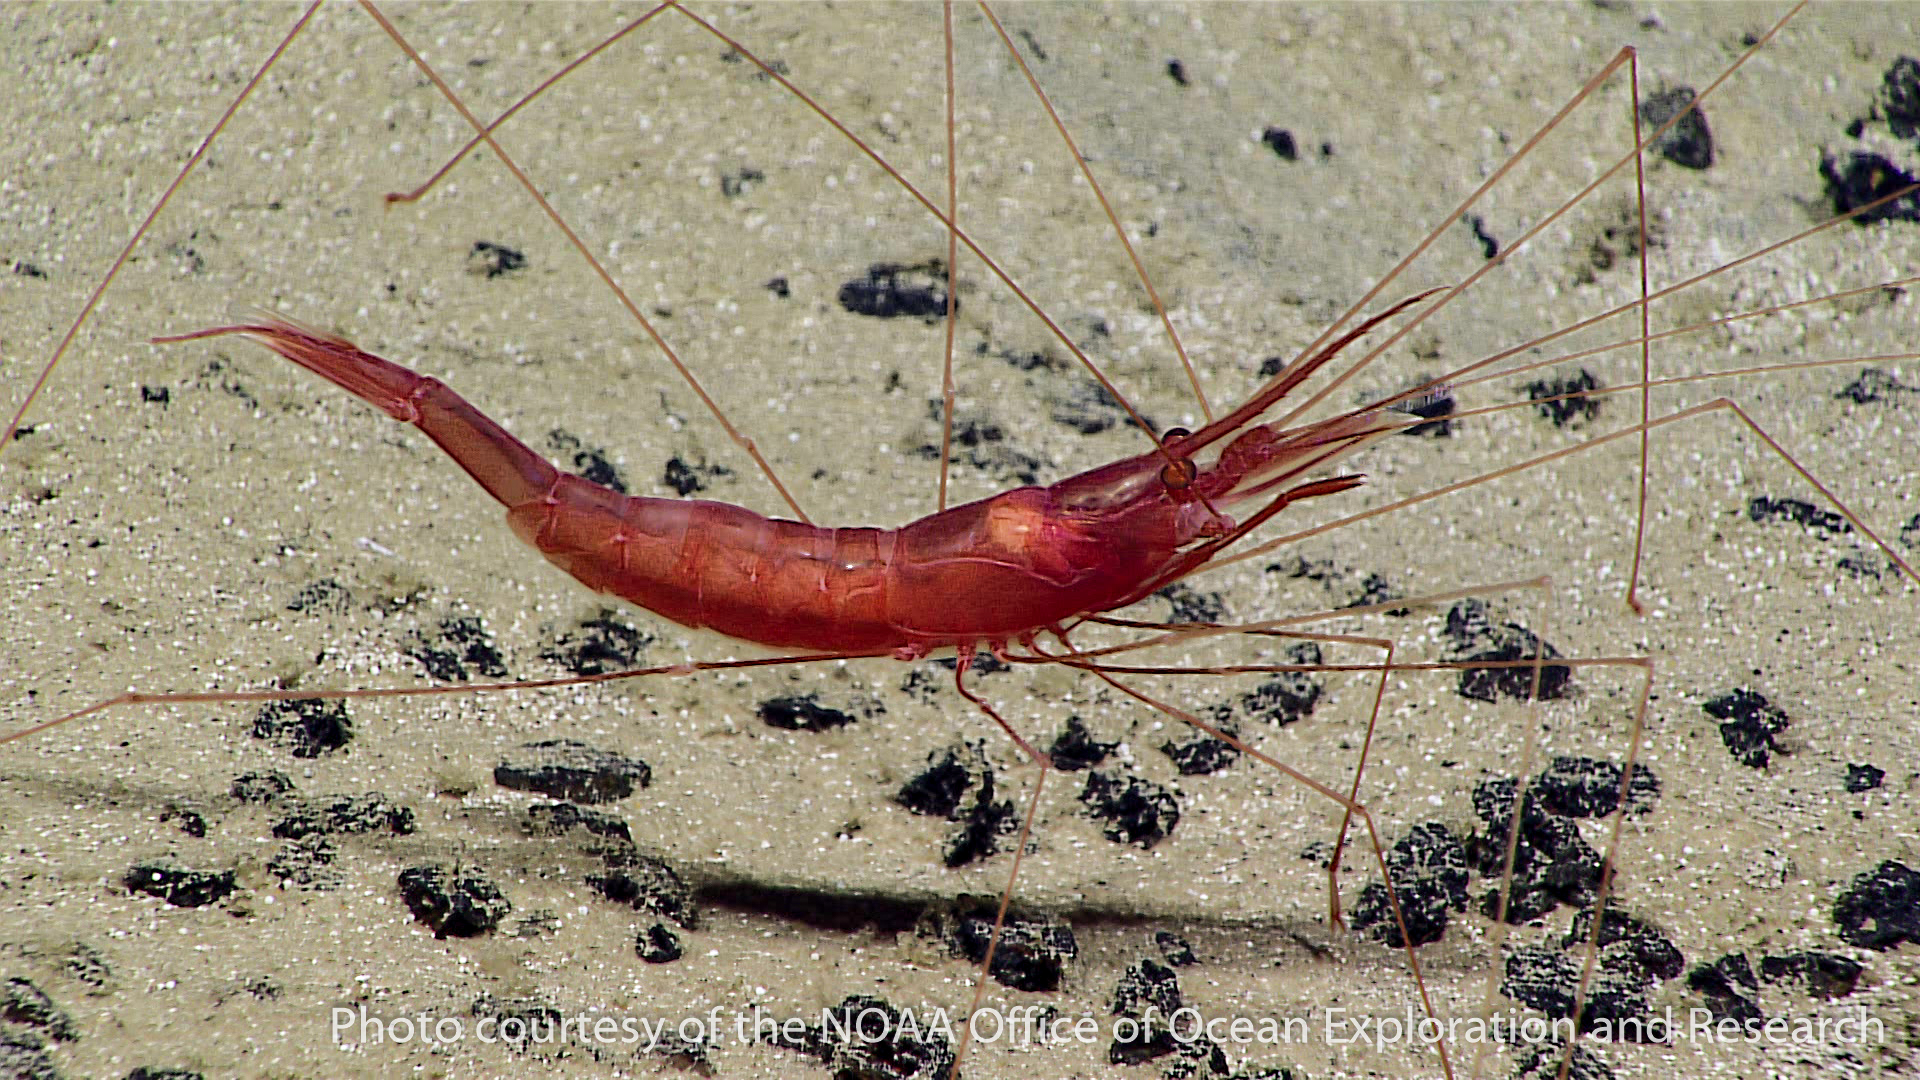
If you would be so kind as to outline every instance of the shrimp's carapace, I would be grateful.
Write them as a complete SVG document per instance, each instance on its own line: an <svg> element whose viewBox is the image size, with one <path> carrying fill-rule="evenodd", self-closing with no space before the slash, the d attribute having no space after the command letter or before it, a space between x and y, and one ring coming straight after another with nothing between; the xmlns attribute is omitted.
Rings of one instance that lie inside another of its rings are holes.
<svg viewBox="0 0 1920 1080"><path fill-rule="evenodd" d="M768 517L731 504L625 495L560 470L441 382L359 349L346 339L275 318L155 339L163 344L233 334L245 336L423 431L506 508L514 533L582 583L687 626L774 647L915 657L943 647L1002 646L1073 618L1124 607L1209 559L1229 541L1296 499L1332 494L1361 482L1354 476L1297 485L1275 495L1240 529L1217 508L1279 488L1307 470L1325 466L1373 437L1405 425L1376 409L1287 430L1246 422L1247 410L1160 448L1042 487L1023 487L933 514L898 528L828 528ZM1183 457L1170 469L1169 450L1200 449L1226 442L1207 465ZM1302 365L1301 375L1330 359L1351 334Z"/></svg>

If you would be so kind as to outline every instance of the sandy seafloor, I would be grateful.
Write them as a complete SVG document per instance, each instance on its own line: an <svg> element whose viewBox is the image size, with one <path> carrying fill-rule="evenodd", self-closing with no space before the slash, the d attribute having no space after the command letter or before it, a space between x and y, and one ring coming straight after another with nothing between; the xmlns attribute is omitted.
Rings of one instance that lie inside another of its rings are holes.
<svg viewBox="0 0 1920 1080"><path fill-rule="evenodd" d="M355 704L351 747L311 761L249 736L251 706L121 709L0 750L0 976L28 980L66 1020L6 1028L14 1075L123 1076L140 1065L226 1076L670 1074L685 1064L620 1043L367 1045L329 1029L331 1009L464 1020L533 1009L646 1021L763 1011L806 1018L854 993L921 1011L965 1006L975 972L917 932L820 929L781 903L706 907L675 964L640 963L633 940L652 921L586 887L600 863L584 838L530 835L531 796L494 785L492 767L526 741L571 737L648 761L653 785L603 809L695 885L788 889L832 910L998 896L1009 858L943 869L945 823L906 814L889 796L938 749L976 740L1021 799L1036 771L953 693L905 693L906 665L876 662L504 697ZM542 448L600 451L637 494L662 494L666 460L713 468L705 495L779 513L776 497L494 162L475 159L421 206L383 211L379 194L423 178L467 130L355 8L324 10L149 236L0 460L0 579L7 591L0 724L10 731L123 690L424 686L418 642L471 617L516 677L560 674L544 654L602 604L516 544L493 507L422 438L241 343L149 348L146 337L221 322L236 303L268 305L439 375ZM1750 991L1768 1017L1878 1019L1886 1042L1582 1044L1614 1076L1896 1075L1916 1069L1918 945L1867 951L1839 939L1834 898L1889 859L1916 868L1915 589L1862 540L1747 517L1751 497L1812 498L1801 479L1723 415L1660 434L1644 619L1623 609L1634 490L1625 443L1193 579L1238 622L1342 605L1375 573L1403 596L1551 574L1553 597L1494 596L1495 611L1576 656L1651 655L1658 676L1641 754L1661 792L1624 830L1617 901L1699 964L1818 950L1864 965L1852 995L1822 1002L1789 980ZM1300 347L1625 42L1641 47L1650 83L1704 86L1774 14L1770 7L1041 7L1005 11L1121 208L1217 402L1246 393L1260 361ZM672 14L510 129L507 142L821 522L897 524L932 510L939 325L849 316L834 296L873 264L943 257L941 231L751 68ZM1181 777L1158 747L1177 732L1092 681L1045 670L986 676L978 687L1044 746L1072 714L1122 749L1108 768L1179 791L1183 818L1152 850L1110 843L1080 809L1081 774L1051 779L1017 903L1073 924L1080 949L1060 991L988 997L1106 1023L1116 981L1170 932L1200 961L1178 971L1185 1002L1211 1017L1308 1018L1306 1042L1225 1046L1235 1068L1301 1077L1440 1075L1431 1052L1328 1044L1329 1011L1400 1016L1416 999L1403 955L1323 924L1333 807L1244 760L1213 776ZM56 6L5 10L8 134L0 161L0 359L9 410L131 228L295 13L290 7ZM1920 10L1892 5L1812 9L1707 106L1720 160L1706 173L1655 166L1656 284L1695 273L1821 220L1820 154L1894 145L1881 124L1849 139ZM962 220L1161 426L1198 418L1136 283L976 12L962 12ZM1390 844L1423 821L1471 831L1473 786L1520 769L1532 725L1546 755L1624 758L1637 684L1598 668L1545 710L1466 702L1447 673L1395 676L1363 793ZM933 190L942 146L937 20L929 7L699 4ZM1090 436L1084 375L1013 358L1066 355L971 259L961 267L960 410L983 438L955 474L956 499L1007 487L1026 461L1043 483L1140 448L1120 425ZM1912 390L1858 405L1834 396L1859 374L1846 368L1686 387L1657 395L1663 411L1728 392L1895 545L1920 508ZM1631 191L1615 186L1541 237L1531 258L1391 350L1333 404L1367 400L1632 295L1628 269L1591 270ZM396 8L394 15L485 116L623 19L610 7ZM1558 431L1525 409L1462 425L1450 440L1400 439L1356 461L1375 484L1293 520L1322 520L1562 447L1626 423L1633 404L1612 398L1589 426ZM1666 326L1897 277L1920 264L1920 226L1841 227L1661 309ZM1913 294L1868 296L1660 349L1665 373L1914 349ZM309 886L283 885L279 809L236 802L235 776L279 770L302 800L377 791L413 812L417 830L340 835ZM1629 108L1620 83L1479 215L1504 244L1615 156ZM1267 751L1332 784L1350 776L1371 693L1363 677L1333 675L1311 719L1257 734ZM400 902L396 875L423 863L467 866L498 885L513 911L491 935L437 940ZM1420 958L1440 1015L1474 1012L1487 986L1489 922L1466 912ZM1114 1068L1104 1038L971 1054L967 1077L1157 1075L1177 1059ZM1790 717L1764 770L1732 758L1701 704L1744 686ZM124 886L129 866L152 861L235 876L219 904L178 908ZM763 700L804 693L874 712L832 734L772 730L756 718ZM1438 609L1327 624L1331 631L1393 637L1408 660L1447 658ZM706 1052L716 1077L823 1075L813 1058L726 1038ZM758 654L630 612L652 663ZM1481 263L1472 230L1457 225L1393 296L1461 278ZM1252 683L1197 678L1148 684L1195 709L1230 701ZM476 240L512 246L528 265L492 280L467 270ZM1454 1073L1514 1074L1521 1055L1455 1044ZM1276 645L1236 639L1187 662L1276 662ZM1571 914L1562 907L1514 941L1556 950ZM1684 975L1649 990L1653 1008L1700 1006ZM1376 874L1358 841L1342 878L1349 904ZM1294 133L1302 159L1286 163L1257 138L1268 125ZM1606 385L1630 379L1628 359L1588 362ZM1876 790L1846 790L1856 765L1885 772ZM1488 405L1525 392L1500 383L1462 401ZM1304 578L1262 569L1299 558L1326 570Z"/></svg>

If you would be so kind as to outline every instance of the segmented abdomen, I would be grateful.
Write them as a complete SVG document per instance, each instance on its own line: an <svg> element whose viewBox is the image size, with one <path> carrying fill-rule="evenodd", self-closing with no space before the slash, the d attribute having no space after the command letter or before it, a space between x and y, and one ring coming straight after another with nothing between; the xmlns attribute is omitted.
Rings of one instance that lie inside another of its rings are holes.
<svg viewBox="0 0 1920 1080"><path fill-rule="evenodd" d="M678 623L774 647L872 653L1007 640L1094 607L1111 589L1114 551L1066 527L1053 512L1046 489L1023 488L924 518L898 530L817 527L763 516L732 504L624 496L564 473L549 497L510 508L508 518L517 534L589 588L621 597Z"/></svg>

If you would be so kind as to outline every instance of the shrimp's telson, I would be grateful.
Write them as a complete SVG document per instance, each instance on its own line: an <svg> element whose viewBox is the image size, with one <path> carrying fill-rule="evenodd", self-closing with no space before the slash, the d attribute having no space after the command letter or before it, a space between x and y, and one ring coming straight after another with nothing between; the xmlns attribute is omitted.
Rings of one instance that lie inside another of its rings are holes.
<svg viewBox="0 0 1920 1080"><path fill-rule="evenodd" d="M1245 407L1199 433L1170 437L1165 446L1043 487L1022 487L922 518L897 529L816 527L719 502L628 496L560 470L439 381L363 351L345 339L276 318L155 340L175 342L235 334L246 336L426 433L501 504L515 533L587 587L625 599L672 621L772 647L913 658L943 647L1001 646L1073 618L1125 607L1203 563L1239 534L1218 508L1267 492L1405 424L1371 409L1284 431L1246 422L1339 348L1326 349L1297 371L1286 387L1263 387L1260 408ZM1248 521L1249 528L1293 500L1344 490L1362 481L1341 476L1281 491ZM1186 466L1182 450L1218 444L1233 436L1210 464Z"/></svg>

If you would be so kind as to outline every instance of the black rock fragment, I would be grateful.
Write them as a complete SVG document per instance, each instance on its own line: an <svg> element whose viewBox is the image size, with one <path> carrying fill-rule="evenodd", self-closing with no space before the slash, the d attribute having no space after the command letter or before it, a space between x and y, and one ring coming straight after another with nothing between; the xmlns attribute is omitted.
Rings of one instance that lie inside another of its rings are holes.
<svg viewBox="0 0 1920 1080"><path fill-rule="evenodd" d="M1600 879L1602 857L1581 837L1578 826L1568 818L1548 811L1530 787L1522 812L1504 921L1518 925L1537 919L1564 904L1583 906L1591 904ZM1504 881L1514 799L1518 789L1515 778L1497 777L1480 782L1471 796L1476 813L1486 825L1485 831L1469 837L1466 846L1470 866L1491 881ZM1499 917L1500 889L1491 887L1481 896L1480 911L1489 918Z"/></svg>
<svg viewBox="0 0 1920 1080"><path fill-rule="evenodd" d="M960 827L950 835L943 854L943 863L949 868L957 868L998 853L1000 837L1016 833L1019 824L1015 808L1011 800L994 801L994 773L988 771L983 773L971 804L964 806L957 820Z"/></svg>
<svg viewBox="0 0 1920 1080"><path fill-rule="evenodd" d="M1836 215L1846 214L1885 198L1889 201L1850 219L1863 228L1883 221L1920 222L1920 190L1912 189L1920 179L1906 172L1883 154L1853 150L1843 160L1830 155L1823 155L1818 171L1825 182L1827 197Z"/></svg>
<svg viewBox="0 0 1920 1080"><path fill-rule="evenodd" d="M1040 459L1008 445L1006 429L982 411L969 408L956 411L949 450L953 462L992 475L1026 484L1036 484L1043 465ZM929 440L910 450L913 455L929 461L939 461L942 447ZM937 424L943 420L943 403L938 399L928 399L928 419Z"/></svg>
<svg viewBox="0 0 1920 1080"><path fill-rule="evenodd" d="M1714 161L1714 148L1711 133L1705 116L1699 108L1687 108L1695 99L1695 92L1691 87L1678 86L1646 96L1639 106L1640 121L1649 128L1656 128L1674 118L1683 108L1688 110L1673 126L1660 136L1656 148L1663 158L1687 169L1702 170L1710 168Z"/></svg>
<svg viewBox="0 0 1920 1080"><path fill-rule="evenodd" d="M1900 395L1920 393L1920 387L1905 385L1892 373L1879 368L1866 368L1848 384L1833 395L1836 400L1846 400L1858 406L1896 400Z"/></svg>
<svg viewBox="0 0 1920 1080"><path fill-rule="evenodd" d="M1887 860L1870 872L1858 876L1835 902L1833 917L1843 940L1858 947L1886 951L1909 941L1920 942L1920 873L1897 861Z"/></svg>
<svg viewBox="0 0 1920 1080"><path fill-rule="evenodd" d="M284 844L268 861L267 870L290 888L314 891L331 891L343 884L344 876L330 868L336 859L337 851L333 844L322 835L311 835Z"/></svg>
<svg viewBox="0 0 1920 1080"><path fill-rule="evenodd" d="M1108 1063L1121 1066L1134 1066L1173 1055L1178 1059L1162 1069L1164 1077L1226 1076L1230 1070L1223 1050L1209 1038L1189 1028L1174 1029L1173 1018L1184 1006L1177 975L1168 967L1148 958L1128 966L1116 986L1110 1014L1117 1019L1108 1028L1115 1036L1108 1049Z"/></svg>
<svg viewBox="0 0 1920 1080"><path fill-rule="evenodd" d="M1151 1016L1164 1019L1170 1017L1182 1007L1183 999L1176 974L1171 968L1150 960L1142 960L1128 966L1115 987L1110 1015L1139 1021ZM1163 1021L1149 1038L1146 1030L1136 1029L1133 1038L1116 1038L1109 1048L1109 1062L1116 1065L1136 1065L1176 1052L1179 1042Z"/></svg>
<svg viewBox="0 0 1920 1080"><path fill-rule="evenodd" d="M1118 748L1118 742L1103 743L1095 739L1078 716L1074 715L1069 717L1063 730L1047 750L1053 768L1062 772L1080 771L1098 766Z"/></svg>
<svg viewBox="0 0 1920 1080"><path fill-rule="evenodd" d="M1285 671L1275 673L1236 700L1235 707L1239 715L1280 726L1292 724L1310 715L1325 693L1324 677L1311 671ZM1303 642L1288 647L1284 656L1284 663L1305 666L1319 665L1325 661L1318 644Z"/></svg>
<svg viewBox="0 0 1920 1080"><path fill-rule="evenodd" d="M853 314L876 318L918 318L930 324L946 318L948 306L949 275L943 260L931 260L915 265L877 263L870 266L864 279L853 279L843 283L836 298L843 309Z"/></svg>
<svg viewBox="0 0 1920 1080"><path fill-rule="evenodd" d="M1876 109L1879 116L1886 120L1893 135L1902 139L1920 138L1920 60L1903 55L1896 58L1884 74Z"/></svg>
<svg viewBox="0 0 1920 1080"><path fill-rule="evenodd" d="M1450 608L1444 632L1454 643L1460 659L1470 663L1510 663L1514 666L1463 668L1456 689L1462 697L1487 702L1502 700L1525 701L1534 698L1537 671L1531 661L1558 659L1559 651L1525 628L1515 623L1493 624L1484 601L1469 599ZM1557 700L1566 696L1573 680L1570 667L1543 662L1538 668L1538 700Z"/></svg>
<svg viewBox="0 0 1920 1080"><path fill-rule="evenodd" d="M1621 766L1612 762L1581 756L1556 756L1535 780L1529 795L1547 812L1567 817L1584 818L1605 816L1618 809L1624 772ZM1646 765L1635 763L1632 783L1627 788L1627 809L1629 813L1643 813L1650 809L1660 793L1659 781Z"/></svg>
<svg viewBox="0 0 1920 1080"><path fill-rule="evenodd" d="M1874 112L1887 122L1887 128L1897 138L1920 138L1920 60L1900 55L1890 65L1880 81L1880 100L1874 103Z"/></svg>
<svg viewBox="0 0 1920 1080"><path fill-rule="evenodd" d="M1602 398L1590 394L1601 387L1597 376L1583 367L1574 375L1545 378L1528 383L1526 389L1530 400L1534 401L1537 412L1557 428L1592 421L1598 416L1602 406Z"/></svg>
<svg viewBox="0 0 1920 1080"><path fill-rule="evenodd" d="M1386 860L1398 904L1414 946L1441 940L1451 912L1464 911L1468 902L1469 867L1466 848L1445 824L1432 822L1417 825L1391 847ZM1383 882L1371 882L1362 889L1351 916L1354 929L1367 931L1390 948L1402 948L1406 944Z"/></svg>
<svg viewBox="0 0 1920 1080"><path fill-rule="evenodd" d="M416 830L415 818L412 811L379 792L371 792L357 796L344 796L298 806L273 826L273 834L283 839L295 840L312 835L362 834L383 831L396 835L409 835Z"/></svg>
<svg viewBox="0 0 1920 1080"><path fill-rule="evenodd" d="M299 589L286 605L286 610L297 613L320 612L343 615L351 607L351 595L347 589L336 581L329 578L313 582Z"/></svg>
<svg viewBox="0 0 1920 1080"><path fill-rule="evenodd" d="M1017 812L1011 800L995 800L996 777L979 746L949 747L929 754L928 767L908 780L895 795L895 802L916 815L941 817L958 824L944 843L943 863L952 869L998 853L1000 837L1011 834L1018 829Z"/></svg>
<svg viewBox="0 0 1920 1080"><path fill-rule="evenodd" d="M1030 992L1051 992L1061 988L1067 965L1078 956L1078 945L1070 925L1057 919L1019 917L1009 912L994 950L989 975L997 982L1012 989ZM984 962L993 928L992 912L957 918L944 938L951 953L977 964Z"/></svg>
<svg viewBox="0 0 1920 1080"><path fill-rule="evenodd" d="M1263 572L1283 575L1292 578L1308 580L1321 583L1330 583L1343 577L1347 572L1330 560L1310 559L1302 555L1298 555L1266 566Z"/></svg>
<svg viewBox="0 0 1920 1080"><path fill-rule="evenodd" d="M761 721L774 728L793 731L824 732L849 725L856 720L856 716L846 711L821 705L816 694L809 693L805 695L787 696L771 699L759 705L758 714ZM878 702L866 702L859 705L861 717L869 717L886 712Z"/></svg>
<svg viewBox="0 0 1920 1080"><path fill-rule="evenodd" d="M161 813L161 822L174 822L184 834L196 838L205 838L207 831L207 824L203 816L195 810L177 807L171 807Z"/></svg>
<svg viewBox="0 0 1920 1080"><path fill-rule="evenodd" d="M664 924L656 923L640 933L636 941L636 954L643 961L650 964L661 964L676 961L684 955L684 949L677 935Z"/></svg>
<svg viewBox="0 0 1920 1080"><path fill-rule="evenodd" d="M1708 964L1698 965L1688 973L1688 988L1702 996L1709 1011L1716 1021L1730 1019L1743 1023L1764 1021L1765 1015L1751 996L1758 991L1758 982L1745 953L1731 953L1723 956Z"/></svg>
<svg viewBox="0 0 1920 1080"><path fill-rule="evenodd" d="M398 876L398 885L402 898L416 919L431 929L437 938L456 937L474 937L491 932L511 910L511 904L493 883L474 868L425 865L404 869Z"/></svg>
<svg viewBox="0 0 1920 1080"><path fill-rule="evenodd" d="M1170 622L1181 624L1217 624L1225 618L1226 610L1224 598L1218 592L1202 592L1183 582L1176 582L1159 590L1154 594L1168 601L1172 608Z"/></svg>
<svg viewBox="0 0 1920 1080"><path fill-rule="evenodd" d="M1851 524L1841 514L1824 510L1807 501L1791 498L1776 499L1766 496L1756 496L1748 502L1747 515L1752 522L1791 521L1824 538L1835 536L1852 532Z"/></svg>
<svg viewBox="0 0 1920 1080"><path fill-rule="evenodd" d="M626 822L615 816L584 808L565 801L531 806L527 809L532 834L551 837L563 835L573 829L582 829L592 835L631 846L633 842L629 827Z"/></svg>
<svg viewBox="0 0 1920 1080"><path fill-rule="evenodd" d="M963 758L962 750L953 747L930 754L928 767L907 781L895 795L895 802L914 814L952 819L957 817L965 792L976 783L975 770L985 766L968 754L973 768Z"/></svg>
<svg viewBox="0 0 1920 1080"><path fill-rule="evenodd" d="M1610 907L1603 922L1598 943L1604 956L1616 956L1616 965L1644 972L1650 978L1663 981L1677 977L1683 969L1684 960L1680 951L1664 933L1650 923L1616 907ZM1586 947L1593 930L1593 911L1587 907L1577 914L1562 944L1568 951Z"/></svg>
<svg viewBox="0 0 1920 1080"><path fill-rule="evenodd" d="M1232 745L1196 728L1188 731L1184 738L1177 740L1170 739L1162 742L1158 749L1172 761L1180 774L1186 776L1212 775L1225 769L1240 758L1240 751ZM1215 726L1227 734L1237 736L1238 732L1231 723L1222 723L1216 719Z"/></svg>
<svg viewBox="0 0 1920 1080"><path fill-rule="evenodd" d="M1816 998L1833 999L1851 995L1863 970L1862 965L1848 958L1830 953L1808 951L1761 958L1761 976L1769 982L1792 980L1803 983Z"/></svg>
<svg viewBox="0 0 1920 1080"><path fill-rule="evenodd" d="M1405 429L1403 435L1436 439L1452 437L1452 422L1450 418L1457 410L1457 400L1450 389L1442 387L1408 401L1397 407L1402 411L1428 421Z"/></svg>
<svg viewBox="0 0 1920 1080"><path fill-rule="evenodd" d="M1527 946L1514 950L1506 962L1501 990L1508 998L1541 1011L1556 1021L1574 1016L1582 963L1575 957L1547 947ZM1618 1037L1624 1036L1627 1041L1644 1041L1649 1035L1648 1025L1650 980L1640 973L1603 962L1594 974L1578 1024L1583 1035L1605 1021ZM1621 1024L1636 1019L1641 1023Z"/></svg>
<svg viewBox="0 0 1920 1080"><path fill-rule="evenodd" d="M1130 423L1132 419L1120 401L1105 387L1093 382L1082 382L1074 385L1066 395L1052 401L1049 410L1049 419L1083 435L1095 435L1109 430L1122 423ZM1142 416L1150 428L1159 430L1150 416Z"/></svg>
<svg viewBox="0 0 1920 1080"><path fill-rule="evenodd" d="M582 621L572 630L562 633L551 646L540 654L543 659L556 664L574 675L589 676L630 669L638 666L644 649L653 642L652 636L630 626L613 609L602 609L594 617Z"/></svg>
<svg viewBox="0 0 1920 1080"><path fill-rule="evenodd" d="M123 883L130 891L148 894L177 907L201 907L218 902L236 890L236 874L232 871L205 871L189 869L162 862L136 863L124 876Z"/></svg>
<svg viewBox="0 0 1920 1080"><path fill-rule="evenodd" d="M1485 217L1479 214L1472 214L1464 218L1476 242L1480 245L1483 258L1490 261L1498 256L1501 250L1501 245L1498 239L1489 229Z"/></svg>
<svg viewBox="0 0 1920 1080"><path fill-rule="evenodd" d="M1877 554L1863 552L1840 557L1835 564L1836 568L1849 575L1858 578L1870 578L1877 579L1882 577L1886 566Z"/></svg>
<svg viewBox="0 0 1920 1080"><path fill-rule="evenodd" d="M608 900L631 907L635 910L669 919L684 929L698 929L699 915L692 890L673 868L664 861L637 851L613 851L604 853L608 873L586 877L586 883Z"/></svg>
<svg viewBox="0 0 1920 1080"><path fill-rule="evenodd" d="M1787 714L1759 693L1745 688L1736 688L1707 702L1701 706L1707 714L1723 722L1720 727L1723 742L1729 753L1749 768L1764 769L1769 765L1771 753L1787 753L1777 737L1789 727L1791 722Z"/></svg>
<svg viewBox="0 0 1920 1080"><path fill-rule="evenodd" d="M575 739L555 739L526 744L511 758L494 767L495 783L510 789L540 793L557 800L594 805L625 799L651 782L651 768L642 760L599 749Z"/></svg>
<svg viewBox="0 0 1920 1080"><path fill-rule="evenodd" d="M237 800L243 803L258 804L273 803L294 789L292 779L274 769L243 774L235 778L230 785L229 792Z"/></svg>
<svg viewBox="0 0 1920 1080"><path fill-rule="evenodd" d="M720 180L722 196L729 200L738 198L750 192L756 184L765 180L767 175L761 170L750 166L744 166L738 170L722 173Z"/></svg>
<svg viewBox="0 0 1920 1080"><path fill-rule="evenodd" d="M106 989L114 973L105 956L95 948L82 942L75 942L62 949L65 955L59 966L62 972L95 989Z"/></svg>
<svg viewBox="0 0 1920 1080"><path fill-rule="evenodd" d="M1676 977L1685 964L1678 949L1659 929L1625 912L1609 909L1601 929L1598 955L1579 1023L1582 1034L1600 1029L1613 1041L1644 1042L1661 1035L1649 1002L1657 983ZM1580 913L1558 950L1545 946L1526 946L1515 951L1506 963L1502 992L1514 1000L1541 1010L1554 1019L1571 1018L1576 1008L1584 956L1592 931L1592 908Z"/></svg>
<svg viewBox="0 0 1920 1080"><path fill-rule="evenodd" d="M1462 668L1456 692L1469 699L1488 702L1504 699L1516 701L1555 700L1565 696L1571 677L1571 667L1546 663L1535 666L1531 661L1558 659L1559 651L1522 627L1510 624L1496 635L1501 644L1464 655L1461 659L1474 663L1507 665Z"/></svg>
<svg viewBox="0 0 1920 1080"><path fill-rule="evenodd" d="M442 618L431 636L417 632L403 649L404 654L422 664L430 678L443 682L468 681L473 673L495 679L506 678L508 673L500 653L480 618L468 616Z"/></svg>
<svg viewBox="0 0 1920 1080"><path fill-rule="evenodd" d="M1404 594L1393 586L1387 579L1378 573L1368 572L1346 602L1337 606L1344 608L1371 607L1402 599ZM1383 614L1395 618L1405 618L1413 612L1410 608L1386 609Z"/></svg>
<svg viewBox="0 0 1920 1080"><path fill-rule="evenodd" d="M528 262L522 252L504 245L488 241L476 241L468 254L467 266L468 272L488 279L493 279L524 268Z"/></svg>
<svg viewBox="0 0 1920 1080"><path fill-rule="evenodd" d="M795 1038L785 1024L775 1031L760 1033L761 1041L776 1047L798 1052L822 1062L834 1080L933 1080L949 1076L956 1058L952 1046L937 1030L908 1022L912 1014L904 1014L879 997L852 994L835 1007L832 1017L817 1025L804 1025L804 1031Z"/></svg>
<svg viewBox="0 0 1920 1080"><path fill-rule="evenodd" d="M1207 719L1224 734L1237 737L1243 728L1238 718L1286 726L1310 715L1326 691L1323 677L1310 671L1284 671L1271 674L1265 681L1231 701L1212 708ZM1203 775L1221 771L1239 758L1241 752L1231 744L1197 729L1183 741L1165 743L1159 748L1170 756L1183 775ZM1317 665L1324 661L1318 645L1304 641L1289 647L1283 661L1290 664Z"/></svg>
<svg viewBox="0 0 1920 1080"><path fill-rule="evenodd" d="M1870 764L1848 764L1845 783L1845 790L1850 793L1859 794L1880 788L1886 772Z"/></svg>
<svg viewBox="0 0 1920 1080"><path fill-rule="evenodd" d="M255 738L271 742L286 749L296 758L311 759L332 753L345 747L352 737L353 723L345 702L337 699L305 698L266 702L256 714L252 731Z"/></svg>
<svg viewBox="0 0 1920 1080"><path fill-rule="evenodd" d="M1174 793L1158 785L1135 776L1118 776L1097 770L1090 772L1080 798L1091 816L1102 824L1103 835L1113 842L1131 844L1148 850L1170 835L1180 819L1179 804Z"/></svg>
<svg viewBox="0 0 1920 1080"><path fill-rule="evenodd" d="M665 464L661 482L681 496L689 496L707 489L709 480L732 476L733 470L723 465L713 465L702 462L690 463L675 455Z"/></svg>
<svg viewBox="0 0 1920 1080"><path fill-rule="evenodd" d="M1197 965L1199 961L1190 944L1178 935L1166 930L1157 930L1154 934L1154 942L1168 966L1177 968Z"/></svg>
<svg viewBox="0 0 1920 1080"><path fill-rule="evenodd" d="M556 427L549 432L548 441L551 448L559 455L570 457L573 471L584 479L619 494L627 494L628 488L618 469L603 449L587 445L580 437L564 429Z"/></svg>

